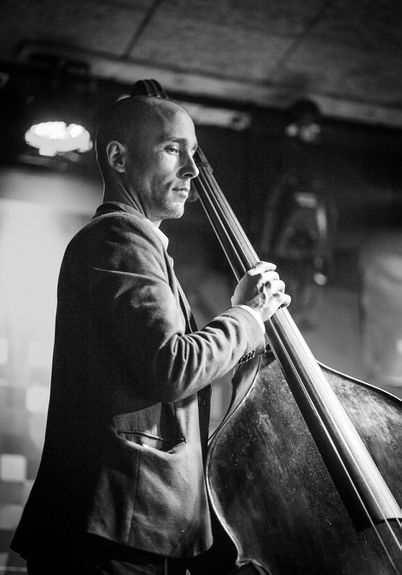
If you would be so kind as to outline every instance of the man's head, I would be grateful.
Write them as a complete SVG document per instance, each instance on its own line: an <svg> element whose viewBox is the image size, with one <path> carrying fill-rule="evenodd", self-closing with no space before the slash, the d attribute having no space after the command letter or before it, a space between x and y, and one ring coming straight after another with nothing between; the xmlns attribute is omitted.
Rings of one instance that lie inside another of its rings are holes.
<svg viewBox="0 0 402 575"><path fill-rule="evenodd" d="M157 225L164 219L181 217L189 192L191 179L199 174L193 158L197 145L194 125L190 117L183 108L171 101L152 97L137 96L120 100L112 108L102 123L98 132L96 145L98 162L105 184L105 201L116 200L131 204Z"/></svg>

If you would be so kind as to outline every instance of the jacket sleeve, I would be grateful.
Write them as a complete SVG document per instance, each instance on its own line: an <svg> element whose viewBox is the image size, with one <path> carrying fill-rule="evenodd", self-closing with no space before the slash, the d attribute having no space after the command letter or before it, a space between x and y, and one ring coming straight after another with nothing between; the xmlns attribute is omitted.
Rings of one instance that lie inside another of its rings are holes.
<svg viewBox="0 0 402 575"><path fill-rule="evenodd" d="M196 392L231 370L242 357L263 351L265 340L258 322L248 311L238 307L231 308L215 318L199 331L189 334L185 334L185 322L169 279L166 257L162 244L147 222L128 216L120 216L107 225L107 232L98 237L93 250L96 255L91 265L92 305L103 315L104 329L110 330L110 336L116 351L141 384L143 396L151 400L167 402L180 400Z"/></svg>

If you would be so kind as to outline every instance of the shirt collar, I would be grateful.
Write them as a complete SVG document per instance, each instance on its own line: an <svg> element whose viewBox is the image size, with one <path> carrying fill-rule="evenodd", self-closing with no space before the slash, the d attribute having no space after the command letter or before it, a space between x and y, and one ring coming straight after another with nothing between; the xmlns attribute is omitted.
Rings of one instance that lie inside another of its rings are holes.
<svg viewBox="0 0 402 575"><path fill-rule="evenodd" d="M159 237L166 251L168 249L169 239L159 228L152 223L149 219L145 218L145 219L152 227L157 236Z"/></svg>

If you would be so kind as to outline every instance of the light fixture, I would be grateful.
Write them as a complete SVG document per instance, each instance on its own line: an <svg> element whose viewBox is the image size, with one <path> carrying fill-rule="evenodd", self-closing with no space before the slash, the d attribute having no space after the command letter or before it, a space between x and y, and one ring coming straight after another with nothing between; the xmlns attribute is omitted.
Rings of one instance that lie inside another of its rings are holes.
<svg viewBox="0 0 402 575"><path fill-rule="evenodd" d="M81 125L72 123L67 125L64 121L49 121L32 125L25 133L25 140L27 144L38 149L40 155L49 156L56 156L54 155L74 151L85 152L91 150L93 146L89 132Z"/></svg>
<svg viewBox="0 0 402 575"><path fill-rule="evenodd" d="M251 124L251 116L249 113L231 109L220 108L182 101L180 103L186 110L192 118L195 124L202 125L209 125L222 127L240 131L248 128Z"/></svg>
<svg viewBox="0 0 402 575"><path fill-rule="evenodd" d="M291 106L289 110L291 118L291 122L287 126L285 131L286 135L293 138L297 138L303 142L308 143L316 143L319 141L321 133L321 115L320 110L316 103L311 100L302 99L297 101Z"/></svg>

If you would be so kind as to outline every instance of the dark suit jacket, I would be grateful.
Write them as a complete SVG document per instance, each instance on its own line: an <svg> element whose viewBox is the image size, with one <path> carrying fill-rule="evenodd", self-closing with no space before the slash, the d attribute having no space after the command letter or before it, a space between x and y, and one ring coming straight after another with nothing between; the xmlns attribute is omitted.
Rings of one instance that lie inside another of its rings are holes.
<svg viewBox="0 0 402 575"><path fill-rule="evenodd" d="M197 332L191 333L186 305L180 295L171 260L151 224L141 214L131 213L105 204L98 215L72 239L66 251L60 271L51 393L44 449L38 474L11 547L25 557L39 553L53 541L59 544L86 532L98 535L128 546L172 557L190 557L206 550L213 543L204 477L200 433L205 436L208 423L207 397L209 384L232 369L243 356L264 350L264 338L255 318L241 307L231 308Z"/></svg>

